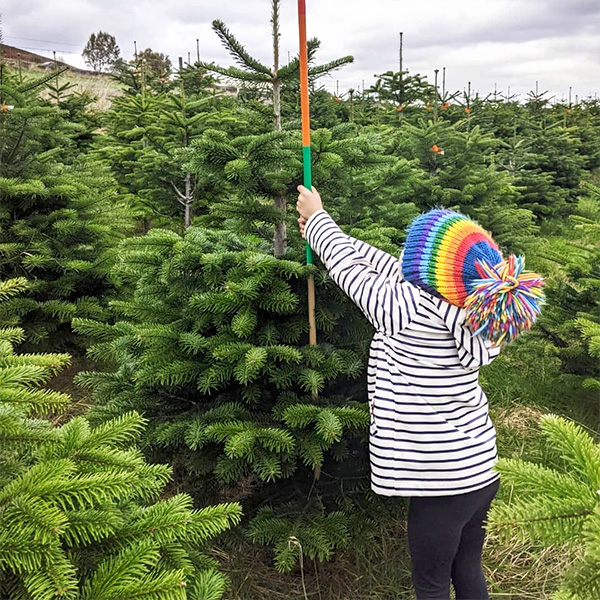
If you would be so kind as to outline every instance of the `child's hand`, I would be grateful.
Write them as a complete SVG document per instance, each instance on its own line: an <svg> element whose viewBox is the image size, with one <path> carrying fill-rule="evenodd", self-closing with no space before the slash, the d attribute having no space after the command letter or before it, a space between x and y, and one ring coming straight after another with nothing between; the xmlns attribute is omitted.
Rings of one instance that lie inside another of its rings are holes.
<svg viewBox="0 0 600 600"><path fill-rule="evenodd" d="M299 194L296 207L300 215L307 220L311 217L314 212L323 208L322 202L319 194L313 186L312 191L306 188L302 184L297 187Z"/></svg>
<svg viewBox="0 0 600 600"><path fill-rule="evenodd" d="M307 221L308 220L301 216L298 219L301 237L304 239L305 239L304 231L305 229L305 225Z"/></svg>

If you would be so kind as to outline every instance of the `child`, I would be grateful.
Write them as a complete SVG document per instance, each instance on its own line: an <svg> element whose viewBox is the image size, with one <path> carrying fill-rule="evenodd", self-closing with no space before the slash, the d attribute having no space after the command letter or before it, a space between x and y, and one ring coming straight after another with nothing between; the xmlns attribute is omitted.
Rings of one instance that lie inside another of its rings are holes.
<svg viewBox="0 0 600 600"><path fill-rule="evenodd" d="M371 418L369 441L372 490L379 495L411 497L408 518L408 538L412 564L412 577L418 600L449 598L450 580L454 585L457 600L479 600L488 598L481 562L486 513L499 487L499 475L491 469L497 461L495 429L489 417L487 399L478 382L479 367L489 364L500 352L500 342L508 341L532 325L543 299L539 276L522 272L522 260L511 256L506 262L488 233L464 215L446 210L431 211L413 221L400 260L365 243L345 235L323 207L318 192L299 186L298 207L301 234L320 257L331 277L359 307L376 330L371 345L367 377Z"/></svg>

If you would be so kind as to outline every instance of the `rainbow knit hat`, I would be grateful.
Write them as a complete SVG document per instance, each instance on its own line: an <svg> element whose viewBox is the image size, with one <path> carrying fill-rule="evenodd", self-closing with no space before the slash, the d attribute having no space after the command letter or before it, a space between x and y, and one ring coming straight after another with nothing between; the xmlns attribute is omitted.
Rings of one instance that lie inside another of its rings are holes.
<svg viewBox="0 0 600 600"><path fill-rule="evenodd" d="M434 209L414 219L410 225L402 259L402 272L404 279L420 287L435 296L466 309L468 322L471 330L496 344L512 340L525 330L529 329L541 311L541 305L545 300L542 290L544 283L539 275L523 270L525 257L512 255L505 259L489 233L468 217L460 213L445 209Z"/></svg>

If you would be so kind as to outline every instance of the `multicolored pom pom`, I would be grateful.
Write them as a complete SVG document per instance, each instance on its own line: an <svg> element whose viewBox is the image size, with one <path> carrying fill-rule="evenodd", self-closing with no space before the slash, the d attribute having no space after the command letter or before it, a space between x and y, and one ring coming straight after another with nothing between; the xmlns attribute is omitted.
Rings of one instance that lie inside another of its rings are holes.
<svg viewBox="0 0 600 600"><path fill-rule="evenodd" d="M503 342L509 342L531 327L540 313L545 297L542 288L544 283L540 276L531 272L524 271L524 256L510 255L494 267L482 261L476 265L481 275L480 279L473 281L472 291L466 299L464 307L467 312L467 321L471 330L498 345Z"/></svg>

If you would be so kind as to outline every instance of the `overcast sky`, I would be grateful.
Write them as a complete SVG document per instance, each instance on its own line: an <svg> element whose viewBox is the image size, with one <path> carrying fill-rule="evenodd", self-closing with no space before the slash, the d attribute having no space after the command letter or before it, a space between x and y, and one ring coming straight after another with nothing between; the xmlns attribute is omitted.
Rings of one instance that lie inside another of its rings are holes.
<svg viewBox="0 0 600 600"><path fill-rule="evenodd" d="M317 63L350 54L356 61L321 81L333 92L338 79L340 92L374 84L374 74L398 69L399 32L403 31L404 67L411 74L421 73L433 84L435 68L446 69L446 90L462 92L469 80L482 96L493 91L496 83L498 92L517 94L523 99L539 80L539 92L547 90L559 100L567 97L571 85L573 99L600 94L600 0L430 0L419 2L403 0L307 0L307 35L322 40ZM201 59L229 66L233 62L210 27L213 19L223 20L252 55L271 65L270 0L0 0L4 43L50 56L54 49L67 63L84 67L81 52L90 34L102 30L115 35L123 57L133 57L135 39L139 51L147 47L168 54L175 66L179 56L195 58L198 37ZM296 0L281 0L281 47L284 60L298 52L297 5Z"/></svg>

